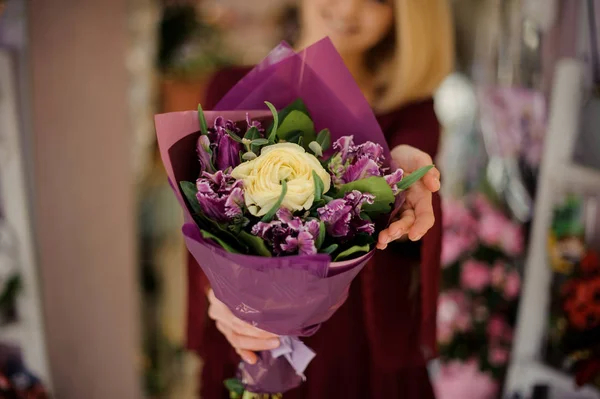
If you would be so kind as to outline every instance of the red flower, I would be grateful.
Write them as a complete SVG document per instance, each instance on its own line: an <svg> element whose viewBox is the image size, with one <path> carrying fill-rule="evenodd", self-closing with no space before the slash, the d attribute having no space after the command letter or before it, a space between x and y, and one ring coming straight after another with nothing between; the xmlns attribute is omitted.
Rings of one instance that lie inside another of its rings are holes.
<svg viewBox="0 0 600 399"><path fill-rule="evenodd" d="M581 271L586 274L592 274L600 271L600 258L597 252L590 250L581 261L580 266Z"/></svg>

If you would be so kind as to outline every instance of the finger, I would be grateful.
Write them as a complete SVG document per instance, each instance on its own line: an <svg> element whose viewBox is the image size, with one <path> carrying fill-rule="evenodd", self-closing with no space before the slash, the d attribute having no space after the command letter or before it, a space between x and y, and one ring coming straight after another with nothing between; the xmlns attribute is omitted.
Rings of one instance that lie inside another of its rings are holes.
<svg viewBox="0 0 600 399"><path fill-rule="evenodd" d="M407 200L411 198L410 202L414 205L415 221L409 232L409 237L412 241L416 241L422 238L435 223L435 218L432 206L432 193L423 187L416 186L407 196Z"/></svg>
<svg viewBox="0 0 600 399"><path fill-rule="evenodd" d="M256 351L261 351L274 349L280 346L280 342L279 339L275 338L266 339L256 338L238 334L233 330L228 338L228 339L232 346L239 349L243 350Z"/></svg>
<svg viewBox="0 0 600 399"><path fill-rule="evenodd" d="M238 334L225 323L217 320L216 325L217 329L226 337L229 342L235 349L253 351L260 351L274 349L280 346L280 340L276 338L264 339L250 337Z"/></svg>
<svg viewBox="0 0 600 399"><path fill-rule="evenodd" d="M278 338L278 336L269 332L262 330L247 323L234 316L232 319L232 327L235 332L239 334L257 338L267 339L272 338Z"/></svg>
<svg viewBox="0 0 600 399"><path fill-rule="evenodd" d="M236 353L247 363L250 364L254 364L258 361L257 356L254 352L246 350L236 349Z"/></svg>
<svg viewBox="0 0 600 399"><path fill-rule="evenodd" d="M391 223L389 227L381 232L378 237L378 243L377 248L381 249L385 249L385 248L389 242L394 241L400 238L409 231L415 220L414 210L408 209L402 213L401 217L398 221Z"/></svg>
<svg viewBox="0 0 600 399"><path fill-rule="evenodd" d="M401 145L394 148L391 153L393 159L406 173L411 173L422 167L424 167L433 164L432 158L426 153L414 147L406 145Z"/></svg>
<svg viewBox="0 0 600 399"><path fill-rule="evenodd" d="M437 192L441 188L440 177L440 173L438 169L434 167L430 170L423 176L422 180L425 186L429 191L433 192Z"/></svg>
<svg viewBox="0 0 600 399"><path fill-rule="evenodd" d="M390 236L391 240L395 240L399 238L404 234L406 234L415 221L415 217L414 210L408 209L403 211L401 217L398 221L391 223L387 230L389 231Z"/></svg>

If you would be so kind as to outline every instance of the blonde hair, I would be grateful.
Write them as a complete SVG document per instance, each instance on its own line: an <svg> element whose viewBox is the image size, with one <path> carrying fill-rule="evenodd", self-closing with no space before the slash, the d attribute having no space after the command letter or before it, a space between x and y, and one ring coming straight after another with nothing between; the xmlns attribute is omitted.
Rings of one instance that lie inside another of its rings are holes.
<svg viewBox="0 0 600 399"><path fill-rule="evenodd" d="M375 76L378 86L382 88L382 93L373 106L379 111L387 111L410 102L422 100L431 96L444 79L454 69L454 37L451 10L448 0L394 0L395 23L393 40L395 44L392 55L387 57L375 70Z"/></svg>

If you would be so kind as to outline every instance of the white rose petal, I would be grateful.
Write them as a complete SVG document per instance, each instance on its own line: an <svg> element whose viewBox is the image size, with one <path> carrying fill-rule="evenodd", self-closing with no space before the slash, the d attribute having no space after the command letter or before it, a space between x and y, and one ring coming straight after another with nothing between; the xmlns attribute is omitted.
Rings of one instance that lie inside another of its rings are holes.
<svg viewBox="0 0 600 399"><path fill-rule="evenodd" d="M324 185L324 194L330 189L330 175L322 166L315 156L306 152L303 147L293 143L280 143L263 148L260 156L250 161L244 162L232 171L232 177L243 181L245 193L245 202L251 214L258 216L266 214L277 201L282 191L281 181L285 180L287 184L287 192L282 203L282 207L295 211L311 208L314 201L315 187L312 174L313 170L320 177Z"/></svg>

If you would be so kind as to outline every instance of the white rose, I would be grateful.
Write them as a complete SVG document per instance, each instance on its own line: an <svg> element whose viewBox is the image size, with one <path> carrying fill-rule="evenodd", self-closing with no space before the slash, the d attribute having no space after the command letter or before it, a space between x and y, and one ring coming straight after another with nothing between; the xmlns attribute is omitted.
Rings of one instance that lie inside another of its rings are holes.
<svg viewBox="0 0 600 399"><path fill-rule="evenodd" d="M330 189L330 176L315 156L306 152L303 147L293 143L280 143L262 148L260 156L250 161L242 163L231 172L233 177L244 182L245 202L251 214L258 216L264 215L273 207L280 197L282 190L281 180L285 180L287 184L287 191L281 206L292 211L296 211L310 208L314 202L315 186L312 174L313 170L320 177L324 184L324 194Z"/></svg>

